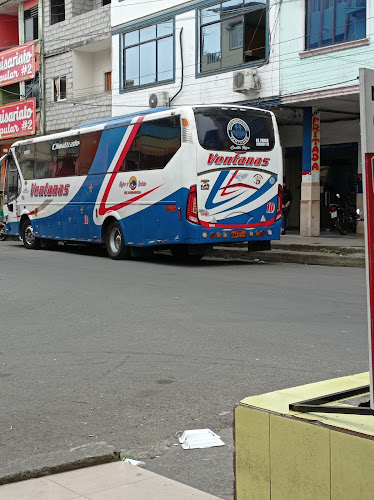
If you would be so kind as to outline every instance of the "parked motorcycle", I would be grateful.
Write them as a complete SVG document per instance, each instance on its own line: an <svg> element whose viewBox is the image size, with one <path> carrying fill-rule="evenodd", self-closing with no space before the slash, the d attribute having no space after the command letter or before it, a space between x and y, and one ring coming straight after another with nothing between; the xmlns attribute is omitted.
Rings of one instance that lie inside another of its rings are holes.
<svg viewBox="0 0 374 500"><path fill-rule="evenodd" d="M339 204L338 201L330 204L330 209L329 209L331 225L332 227L336 227L340 234L344 235L348 232L356 233L357 222L361 220L362 211L359 209L356 210L354 205L351 200L347 200L345 203ZM340 200L340 196L338 193L336 196L337 200Z"/></svg>
<svg viewBox="0 0 374 500"><path fill-rule="evenodd" d="M0 241L4 241L7 237L7 235L5 231L5 223L2 221L0 221Z"/></svg>

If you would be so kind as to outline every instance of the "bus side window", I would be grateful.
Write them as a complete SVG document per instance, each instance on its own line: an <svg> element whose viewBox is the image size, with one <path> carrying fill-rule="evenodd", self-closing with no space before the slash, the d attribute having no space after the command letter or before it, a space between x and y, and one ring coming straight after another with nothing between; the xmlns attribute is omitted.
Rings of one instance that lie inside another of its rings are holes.
<svg viewBox="0 0 374 500"><path fill-rule="evenodd" d="M148 170L163 169L177 152L181 146L181 128L179 115L150 121L142 123L131 145L124 161L119 171L129 171Z"/></svg>

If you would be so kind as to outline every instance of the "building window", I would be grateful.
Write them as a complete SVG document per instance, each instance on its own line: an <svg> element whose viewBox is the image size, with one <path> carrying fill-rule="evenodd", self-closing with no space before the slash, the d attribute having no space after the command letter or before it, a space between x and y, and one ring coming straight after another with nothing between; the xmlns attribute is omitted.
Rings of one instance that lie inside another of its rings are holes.
<svg viewBox="0 0 374 500"><path fill-rule="evenodd" d="M123 53L124 89L173 79L174 73L174 36L173 21L170 20L165 22L149 26L124 34L123 41Z"/></svg>
<svg viewBox="0 0 374 500"><path fill-rule="evenodd" d="M65 20L65 1L63 0L51 0L50 6L51 8L51 25L61 22Z"/></svg>
<svg viewBox="0 0 374 500"><path fill-rule="evenodd" d="M206 72L239 66L243 64L264 59L266 55L267 5L265 0L254 1L250 0L228 0L200 10L200 72Z"/></svg>
<svg viewBox="0 0 374 500"><path fill-rule="evenodd" d="M366 0L307 0L306 13L306 49L310 49L332 45L364 38L366 35Z"/></svg>
<svg viewBox="0 0 374 500"><path fill-rule="evenodd" d="M66 76L62 76L54 79L54 100L55 102L59 101L67 99L66 98Z"/></svg>
<svg viewBox="0 0 374 500"><path fill-rule="evenodd" d="M39 39L38 38L38 5L24 11L24 41L27 42Z"/></svg>
<svg viewBox="0 0 374 500"><path fill-rule="evenodd" d="M37 72L36 71L35 78L32 80L25 81L25 99L35 98L36 100L36 109L38 109L40 105L40 98L39 100L40 92L39 73Z"/></svg>
<svg viewBox="0 0 374 500"><path fill-rule="evenodd" d="M111 91L112 87L111 72L106 72L104 73L105 85L105 91Z"/></svg>

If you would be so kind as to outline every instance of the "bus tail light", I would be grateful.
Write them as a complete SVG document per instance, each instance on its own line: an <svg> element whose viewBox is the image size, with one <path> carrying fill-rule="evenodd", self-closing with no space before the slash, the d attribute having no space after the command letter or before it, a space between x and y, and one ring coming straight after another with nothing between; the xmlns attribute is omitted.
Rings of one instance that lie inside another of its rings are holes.
<svg viewBox="0 0 374 500"><path fill-rule="evenodd" d="M281 218L282 214L282 187L279 183L278 188L278 196L277 209L276 216L275 220L277 221Z"/></svg>
<svg viewBox="0 0 374 500"><path fill-rule="evenodd" d="M198 186L194 185L190 187L187 203L187 220L192 223L196 224L200 224L198 216L197 205L197 187Z"/></svg>

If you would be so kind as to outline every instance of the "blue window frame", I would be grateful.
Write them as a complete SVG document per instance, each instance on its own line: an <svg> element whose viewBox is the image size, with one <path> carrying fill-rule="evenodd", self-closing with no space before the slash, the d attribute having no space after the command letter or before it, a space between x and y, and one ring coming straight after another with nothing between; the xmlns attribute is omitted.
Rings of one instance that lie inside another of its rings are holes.
<svg viewBox="0 0 374 500"><path fill-rule="evenodd" d="M128 89L141 86L154 84L174 79L174 25L173 20L168 20L152 25L143 27L133 31L128 32L123 35L123 88Z"/></svg>
<svg viewBox="0 0 374 500"><path fill-rule="evenodd" d="M200 9L200 72L202 73L240 66L247 63L265 59L267 50L267 0L228 0Z"/></svg>
<svg viewBox="0 0 374 500"><path fill-rule="evenodd" d="M366 0L307 0L306 31L306 49L310 49L332 45L365 38L366 34Z"/></svg>

